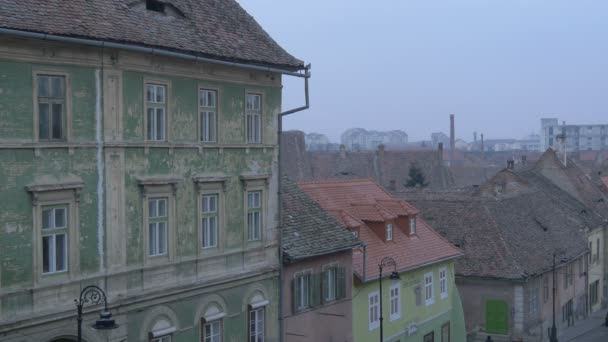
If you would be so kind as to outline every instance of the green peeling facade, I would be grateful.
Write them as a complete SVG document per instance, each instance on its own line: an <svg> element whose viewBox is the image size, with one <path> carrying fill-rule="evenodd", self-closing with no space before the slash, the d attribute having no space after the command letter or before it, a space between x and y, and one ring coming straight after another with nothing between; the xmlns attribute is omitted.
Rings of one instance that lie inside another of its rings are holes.
<svg viewBox="0 0 608 342"><path fill-rule="evenodd" d="M463 309L459 294L454 282L454 264L451 260L438 263L410 271L400 272L400 280L392 280L387 276L383 277L382 286L383 340L387 342L424 342L428 341L439 342L466 342L466 336ZM353 333L355 342L375 341L380 339L380 326L369 326L369 295L379 292L379 281L376 279L365 283L355 282L353 289ZM400 318L392 319L390 311L390 289L399 283L400 293ZM424 275L433 272L433 284L434 304L425 305L425 290ZM442 268L447 269L447 297L441 299L439 283L439 273ZM421 297L418 304L416 298L417 288Z"/></svg>
<svg viewBox="0 0 608 342"><path fill-rule="evenodd" d="M59 338L74 338L76 334L76 312L74 301L85 286L96 285L106 290L111 311L119 326L109 337L109 341L149 341L155 330L171 334L174 342L201 341L202 320L211 317L222 321L225 341L246 341L252 310L263 308L265 341L278 341L278 299L277 126L281 103L281 75L115 50L5 37L0 39L0 341L53 341ZM38 139L37 74L65 77L65 139L46 142ZM55 205L67 209L67 271L43 273L42 213ZM166 140L158 142L146 140L145 83L161 84L166 87ZM149 199L166 198L167 221L166 254L150 257ZM217 143L201 143L199 128L199 91L202 87L217 93ZM218 224L217 247L201 248L201 195L218 194ZM247 143L246 96L249 92L261 95L261 142L253 144ZM261 237L250 242L247 229L247 195L251 190L261 194ZM106 341L90 326L98 317L99 307L87 307L82 336L89 342Z"/></svg>

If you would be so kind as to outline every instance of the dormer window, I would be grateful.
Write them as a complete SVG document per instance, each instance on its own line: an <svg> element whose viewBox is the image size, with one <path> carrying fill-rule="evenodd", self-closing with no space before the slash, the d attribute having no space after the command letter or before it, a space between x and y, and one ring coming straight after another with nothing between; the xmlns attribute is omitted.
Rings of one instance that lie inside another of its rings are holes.
<svg viewBox="0 0 608 342"><path fill-rule="evenodd" d="M161 13L165 13L165 3L155 0L146 0L146 9L152 11L158 12Z"/></svg>
<svg viewBox="0 0 608 342"><path fill-rule="evenodd" d="M393 228L392 224L387 224L386 227L386 240L388 241L392 241L393 239Z"/></svg>
<svg viewBox="0 0 608 342"><path fill-rule="evenodd" d="M414 218L410 218L409 221L409 235L411 236L416 234L416 219Z"/></svg>

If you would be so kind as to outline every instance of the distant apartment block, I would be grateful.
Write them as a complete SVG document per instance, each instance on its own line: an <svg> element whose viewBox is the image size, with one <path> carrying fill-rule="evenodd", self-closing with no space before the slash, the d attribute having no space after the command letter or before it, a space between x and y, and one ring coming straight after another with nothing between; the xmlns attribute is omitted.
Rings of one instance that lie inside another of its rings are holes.
<svg viewBox="0 0 608 342"><path fill-rule="evenodd" d="M608 124L580 125L566 125L564 121L560 126L557 118L543 118L541 121L541 137L542 149L553 148L562 148L562 144L560 137L565 136L565 144L567 152L574 152L590 150L596 151L608 149Z"/></svg>
<svg viewBox="0 0 608 342"><path fill-rule="evenodd" d="M348 150L371 150L376 149L378 145L382 144L386 146L397 147L405 146L408 141L408 134L401 130L383 131L369 131L362 128L351 128L344 132L341 137L341 142Z"/></svg>

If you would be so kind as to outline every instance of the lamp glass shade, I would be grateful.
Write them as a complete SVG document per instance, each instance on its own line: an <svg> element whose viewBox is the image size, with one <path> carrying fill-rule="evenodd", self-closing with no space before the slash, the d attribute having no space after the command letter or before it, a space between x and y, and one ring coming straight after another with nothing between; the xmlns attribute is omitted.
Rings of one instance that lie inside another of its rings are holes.
<svg viewBox="0 0 608 342"><path fill-rule="evenodd" d="M112 313L105 311L100 312L100 317L92 327L97 330L109 330L118 328L118 325L116 324L114 319L112 319Z"/></svg>
<svg viewBox="0 0 608 342"><path fill-rule="evenodd" d="M390 276L390 279L393 280L399 280L400 278L399 274L396 272L392 272Z"/></svg>

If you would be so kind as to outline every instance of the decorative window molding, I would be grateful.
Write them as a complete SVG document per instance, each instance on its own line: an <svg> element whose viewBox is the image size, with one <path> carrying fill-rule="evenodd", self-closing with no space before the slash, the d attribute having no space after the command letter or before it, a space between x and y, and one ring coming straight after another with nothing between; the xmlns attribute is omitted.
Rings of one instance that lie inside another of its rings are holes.
<svg viewBox="0 0 608 342"><path fill-rule="evenodd" d="M63 142L71 140L72 117L71 95L72 93L70 76L68 72L57 70L33 70L33 107L34 111L33 122L33 138L34 142ZM56 128L62 130L53 132L53 124L57 125ZM54 113L60 113L58 118Z"/></svg>
<svg viewBox="0 0 608 342"><path fill-rule="evenodd" d="M219 342L223 341L223 319L226 315L225 311L215 303L208 305L203 316L200 321L201 333L201 337L200 341L207 342Z"/></svg>
<svg viewBox="0 0 608 342"><path fill-rule="evenodd" d="M268 221L266 216L268 211L267 197L270 175L241 175L240 179L243 184L244 190L244 240L246 244L257 243L264 241L265 235L265 226Z"/></svg>
<svg viewBox="0 0 608 342"><path fill-rule="evenodd" d="M80 192L84 185L83 180L76 176L70 175L59 179L49 176L42 176L37 178L34 183L28 184L25 188L31 194L32 202L33 232L33 270L35 283L46 283L65 282L79 273L79 214Z"/></svg>
<svg viewBox="0 0 608 342"><path fill-rule="evenodd" d="M153 263L161 263L173 260L175 253L175 229L176 207L176 197L177 185L181 182L181 178L173 176L140 176L137 179L142 191L143 223L144 263L148 264ZM162 246L163 230L165 234L166 251L164 251L157 246Z"/></svg>
<svg viewBox="0 0 608 342"><path fill-rule="evenodd" d="M312 270L306 270L294 274L294 278L292 281L292 287L293 311L294 313L305 310L313 306L313 288L315 287Z"/></svg>
<svg viewBox="0 0 608 342"><path fill-rule="evenodd" d="M144 113L144 139L146 142L157 143L170 142L171 110L170 101L172 92L171 89L171 82L166 80L145 78L143 87Z"/></svg>
<svg viewBox="0 0 608 342"><path fill-rule="evenodd" d="M198 175L193 177L193 181L195 182L197 191L197 211L198 243L199 257L208 254L218 253L223 251L225 230L225 215L226 211L224 205L226 185L228 177L221 175L209 176L211 175Z"/></svg>
<svg viewBox="0 0 608 342"><path fill-rule="evenodd" d="M154 341L154 339L159 339L156 341L167 342L173 342L173 333L179 330L180 326L176 315L169 307L162 305L153 308L146 313L141 325L139 341Z"/></svg>
<svg viewBox="0 0 608 342"><path fill-rule="evenodd" d="M245 298L249 298L247 307L248 317L248 336L250 341L265 341L266 323L267 316L266 308L270 303L267 296L260 290L254 290L254 292Z"/></svg>

